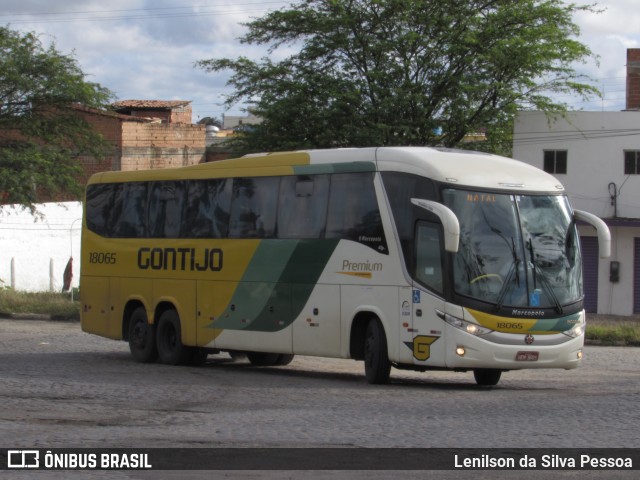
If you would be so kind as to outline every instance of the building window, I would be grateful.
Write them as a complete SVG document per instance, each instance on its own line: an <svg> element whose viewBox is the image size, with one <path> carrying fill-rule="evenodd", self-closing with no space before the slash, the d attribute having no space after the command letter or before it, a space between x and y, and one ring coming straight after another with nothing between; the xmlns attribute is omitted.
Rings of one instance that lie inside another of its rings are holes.
<svg viewBox="0 0 640 480"><path fill-rule="evenodd" d="M544 171L548 173L557 174L567 174L567 150L544 150Z"/></svg>
<svg viewBox="0 0 640 480"><path fill-rule="evenodd" d="M636 150L634 151L624 151L625 157L624 155L625 161L625 175L634 174L640 174L640 150Z"/></svg>

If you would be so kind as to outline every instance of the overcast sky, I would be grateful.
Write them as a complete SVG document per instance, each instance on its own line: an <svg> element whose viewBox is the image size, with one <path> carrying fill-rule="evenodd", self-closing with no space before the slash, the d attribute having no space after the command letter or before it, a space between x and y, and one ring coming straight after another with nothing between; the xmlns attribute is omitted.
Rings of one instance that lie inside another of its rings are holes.
<svg viewBox="0 0 640 480"><path fill-rule="evenodd" d="M115 92L119 100L136 99L192 100L195 121L203 117L242 114L240 106L224 112L223 95L231 90L225 86L229 73L210 74L193 67L195 61L212 58L246 56L257 59L265 54L265 48L241 45L238 38L246 31L241 24L276 9L289 5L290 1L249 0L69 0L0 0L0 24L16 30L37 32L45 42L55 41L58 50L66 54L74 52L80 66L90 79ZM598 3L605 11L599 15L587 14L574 18L582 32L580 40L588 45L600 58L599 67L594 61L575 67L593 77L605 94L605 99L579 105L575 99L563 99L573 107L588 110L621 110L625 106L626 48L640 48L640 11L637 0L604 0Z"/></svg>

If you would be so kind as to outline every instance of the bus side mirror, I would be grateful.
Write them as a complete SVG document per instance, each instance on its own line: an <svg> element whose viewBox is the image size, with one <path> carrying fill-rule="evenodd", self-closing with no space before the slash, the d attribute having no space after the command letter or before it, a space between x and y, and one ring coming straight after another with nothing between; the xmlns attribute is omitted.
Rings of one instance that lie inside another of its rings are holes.
<svg viewBox="0 0 640 480"><path fill-rule="evenodd" d="M575 219L589 224L595 228L597 233L599 246L599 254L600 258L609 258L611 253L611 238L609 228L602 219L590 213L579 210L574 210Z"/></svg>
<svg viewBox="0 0 640 480"><path fill-rule="evenodd" d="M444 231L444 247L446 252L457 253L458 251L460 235L460 229L459 222L454 212L442 204L433 201L422 199L416 199L411 199L411 203L430 212L438 217L442 223Z"/></svg>

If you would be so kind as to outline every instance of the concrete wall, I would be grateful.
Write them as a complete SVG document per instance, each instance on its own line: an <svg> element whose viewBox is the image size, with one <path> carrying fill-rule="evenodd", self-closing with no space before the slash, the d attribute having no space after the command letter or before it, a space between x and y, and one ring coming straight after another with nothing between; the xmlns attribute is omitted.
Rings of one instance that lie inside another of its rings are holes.
<svg viewBox="0 0 640 480"><path fill-rule="evenodd" d="M640 150L640 112L628 112L569 112L568 117L550 124L543 112L522 112L518 114L514 130L513 157L543 169L543 150L568 150L567 175L554 175L565 187L575 208L582 209L603 217L614 217L614 207L611 203L609 184L614 182L618 191L617 206L617 217L640 218L640 175L624 175L624 150Z"/></svg>
<svg viewBox="0 0 640 480"><path fill-rule="evenodd" d="M0 207L0 277L3 286L11 286L12 274L11 268L12 258L15 268L15 280L14 289L22 291L50 291L50 267L53 260L53 291L61 291L63 283L63 273L69 259L73 255L73 287L79 287L80 257L80 243L82 220L82 206L80 202L68 202L63 204L47 203L38 205L38 211L44 217L35 219L28 210L15 209L7 205Z"/></svg>

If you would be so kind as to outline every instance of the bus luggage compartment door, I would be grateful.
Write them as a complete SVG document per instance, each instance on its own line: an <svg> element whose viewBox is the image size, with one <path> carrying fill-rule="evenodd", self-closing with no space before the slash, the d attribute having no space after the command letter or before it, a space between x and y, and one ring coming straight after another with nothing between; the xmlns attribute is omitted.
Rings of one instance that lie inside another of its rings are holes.
<svg viewBox="0 0 640 480"><path fill-rule="evenodd" d="M110 325L110 314L111 310L110 301L110 277L99 277L83 276L81 280L81 326L83 331L111 338L118 338L114 334Z"/></svg>

